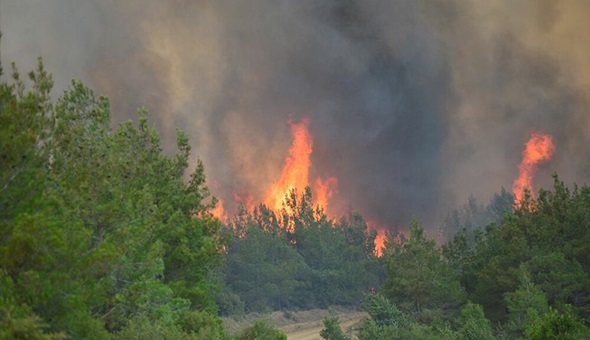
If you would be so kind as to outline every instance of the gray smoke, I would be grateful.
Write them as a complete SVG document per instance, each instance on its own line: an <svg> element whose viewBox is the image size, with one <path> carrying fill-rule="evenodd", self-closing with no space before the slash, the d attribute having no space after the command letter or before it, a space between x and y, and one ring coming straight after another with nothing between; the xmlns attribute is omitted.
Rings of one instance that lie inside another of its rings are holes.
<svg viewBox="0 0 590 340"><path fill-rule="evenodd" d="M309 117L314 140L312 176L336 176L339 181L331 209L343 213L351 207L379 225L403 228L413 216L423 220L427 226L435 226L447 210L463 203L470 194L485 202L502 187L510 189L518 170L522 149L532 129L553 135L557 150L553 161L540 167L535 182L537 188L551 185L550 173L556 170L565 181L584 183L590 176L590 153L586 151L590 141L590 47L586 40L590 27L590 3L586 1L454 1L298 0L146 1L2 0L0 4L0 29L3 34L1 56L4 65L15 60L23 71L31 68L39 54L56 77L57 91L63 90L71 78L80 78L111 99L116 122L131 117L139 105L147 106L162 132L166 150L173 150L177 126L189 132L196 154L204 160L212 192L223 199L231 213L234 193L247 192L259 201L279 173L291 141L287 121Z"/></svg>

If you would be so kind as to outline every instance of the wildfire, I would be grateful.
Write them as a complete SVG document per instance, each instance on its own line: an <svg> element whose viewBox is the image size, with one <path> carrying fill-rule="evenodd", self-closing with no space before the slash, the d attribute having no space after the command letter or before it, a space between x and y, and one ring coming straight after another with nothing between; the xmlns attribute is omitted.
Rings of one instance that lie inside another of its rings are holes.
<svg viewBox="0 0 590 340"><path fill-rule="evenodd" d="M318 205L326 210L328 206L329 201L333 194L334 189L339 181L334 177L330 177L325 181L320 178L316 179L313 191L315 199Z"/></svg>
<svg viewBox="0 0 590 340"><path fill-rule="evenodd" d="M374 241L375 247L375 254L377 257L381 257L383 255L383 251L385 247L386 236L385 231L384 229L378 229L376 237Z"/></svg>
<svg viewBox="0 0 590 340"><path fill-rule="evenodd" d="M377 234L374 240L374 247L375 245L374 253L377 257L381 257L385 248L385 243L387 239L386 228L372 220L366 220L367 228L370 231L376 231Z"/></svg>
<svg viewBox="0 0 590 340"><path fill-rule="evenodd" d="M272 185L262 200L265 205L276 212L281 210L285 200L285 196L293 189L301 190L311 184L309 182L311 162L311 155L313 151L313 137L309 131L309 118L304 118L298 123L289 121L292 138L292 143L287 156L284 161L283 167L279 177ZM339 180L335 177L328 177L326 180L319 177L313 182L312 189L313 199L316 204L323 208L326 214L333 195L337 186ZM367 227L372 230L377 230L377 235L375 241L375 256L382 256L387 236L384 228L371 226ZM241 202L249 209L253 208L254 197L246 191L243 191L238 193L234 193L234 201ZM219 200L217 207L211 212L222 221L227 221L227 217L223 205L223 201Z"/></svg>
<svg viewBox="0 0 590 340"><path fill-rule="evenodd" d="M254 196L245 190L241 190L233 193L233 197L235 202L240 203L248 210L253 210L255 203Z"/></svg>
<svg viewBox="0 0 590 340"><path fill-rule="evenodd" d="M227 222L228 218L227 214L224 207L224 203L222 199L218 198L217 204L215 208L211 210L211 214L216 218L225 223Z"/></svg>
<svg viewBox="0 0 590 340"><path fill-rule="evenodd" d="M513 187L513 191L515 198L515 205L521 202L523 198L525 189L529 189L532 193L532 181L534 173L539 163L548 161L552 158L555 148L552 139L550 135L538 133L533 131L530 138L526 144L525 150L523 152L523 158L519 166L519 176L514 182Z"/></svg>
<svg viewBox="0 0 590 340"><path fill-rule="evenodd" d="M309 170L311 163L310 156L313 149L313 139L308 130L309 119L305 118L299 123L289 122L293 139L292 145L289 151L289 154L286 159L279 179L275 181L268 192L264 201L266 205L276 211L280 210L284 202L285 196L290 190L296 189L301 190L308 185Z"/></svg>

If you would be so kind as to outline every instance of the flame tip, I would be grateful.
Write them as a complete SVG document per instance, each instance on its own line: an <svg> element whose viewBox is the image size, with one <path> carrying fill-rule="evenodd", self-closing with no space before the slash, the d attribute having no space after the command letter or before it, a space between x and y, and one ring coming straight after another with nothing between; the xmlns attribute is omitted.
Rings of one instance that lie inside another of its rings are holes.
<svg viewBox="0 0 590 340"><path fill-rule="evenodd" d="M515 198L515 204L519 204L524 197L525 190L530 190L532 195L532 184L534 173L540 163L550 161L555 151L555 146L551 135L532 130L529 138L525 144L525 147L522 153L522 160L518 167L519 169L519 174L513 184L513 191Z"/></svg>

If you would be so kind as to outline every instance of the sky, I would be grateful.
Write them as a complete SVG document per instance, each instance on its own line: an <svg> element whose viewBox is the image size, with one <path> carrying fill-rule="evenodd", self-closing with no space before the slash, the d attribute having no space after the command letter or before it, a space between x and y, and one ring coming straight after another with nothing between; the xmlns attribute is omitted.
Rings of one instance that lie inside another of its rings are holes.
<svg viewBox="0 0 590 340"><path fill-rule="evenodd" d="M126 1L104 0L0 0L0 58L5 68L13 60L22 71L32 70L39 55L55 77L55 98L76 78L111 99L114 123L136 117L137 107L146 106L160 131L165 151L174 152L177 127L189 132L195 157L203 159L211 192L223 200L229 213L235 208L234 194L261 200L280 173L291 143L290 122L307 120L314 143L310 171L311 177L337 177L338 183L328 209L336 215L358 210L367 219L385 228L404 228L413 217L422 220L426 228L436 228L448 211L461 205L471 196L486 204L502 187L511 190L525 144L534 130L553 136L556 150L552 160L541 165L534 178L534 189L551 187L551 173L556 172L568 183L586 184L590 176L590 29L590 1L580 0L419 1L333 0L214 0Z"/></svg>

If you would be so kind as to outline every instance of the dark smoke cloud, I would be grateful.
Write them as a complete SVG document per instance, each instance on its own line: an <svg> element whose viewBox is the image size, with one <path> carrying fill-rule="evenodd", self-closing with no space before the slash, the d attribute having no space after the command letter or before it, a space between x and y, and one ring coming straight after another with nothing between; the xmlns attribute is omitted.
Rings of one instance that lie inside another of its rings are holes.
<svg viewBox="0 0 590 340"><path fill-rule="evenodd" d="M551 172L556 171L567 181L586 182L590 174L590 154L586 150L590 137L590 50L586 36L590 29L590 4L585 1L391 1L361 0L317 1L234 0L214 1L149 1L1 0L0 27L3 33L1 61L16 61L24 69L30 68L38 54L44 57L47 67L55 73L58 90L64 89L70 78L81 78L112 99L116 120L128 119L139 105L147 105L160 128L168 151L173 149L176 126L189 131L195 152L204 160L212 190L230 206L234 192L248 192L259 199L278 175L290 143L288 119L298 120L307 115L315 138L312 175L339 178L333 209L344 213L350 206L378 224L403 228L413 216L434 227L447 210L460 204L471 194L485 202L502 187L511 188L524 145L532 129L554 135L557 148L555 159L538 170L536 185L549 186Z"/></svg>

